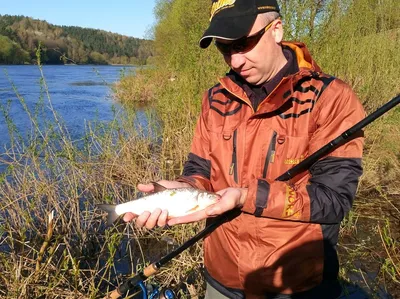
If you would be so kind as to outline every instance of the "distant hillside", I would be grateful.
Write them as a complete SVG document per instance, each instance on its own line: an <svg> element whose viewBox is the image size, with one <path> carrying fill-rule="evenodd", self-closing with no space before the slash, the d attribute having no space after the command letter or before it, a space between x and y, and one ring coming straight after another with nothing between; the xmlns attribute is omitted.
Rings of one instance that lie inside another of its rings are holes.
<svg viewBox="0 0 400 299"><path fill-rule="evenodd" d="M41 61L45 64L135 64L146 64L148 58L152 56L152 41L148 40L129 37L101 30L91 29L73 26L59 26L53 25L45 21L38 20L23 16L0 15L0 64L19 64L34 63L36 60L36 50L40 42L42 46Z"/></svg>

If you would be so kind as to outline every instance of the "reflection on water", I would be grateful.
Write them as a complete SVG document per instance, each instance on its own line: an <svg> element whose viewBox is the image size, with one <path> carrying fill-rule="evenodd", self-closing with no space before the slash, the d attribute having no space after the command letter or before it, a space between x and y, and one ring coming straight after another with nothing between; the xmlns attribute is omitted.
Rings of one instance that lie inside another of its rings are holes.
<svg viewBox="0 0 400 299"><path fill-rule="evenodd" d="M111 86L112 84L108 82L100 81L82 81L80 82L74 82L70 83L70 85L77 86L98 86L102 85Z"/></svg>

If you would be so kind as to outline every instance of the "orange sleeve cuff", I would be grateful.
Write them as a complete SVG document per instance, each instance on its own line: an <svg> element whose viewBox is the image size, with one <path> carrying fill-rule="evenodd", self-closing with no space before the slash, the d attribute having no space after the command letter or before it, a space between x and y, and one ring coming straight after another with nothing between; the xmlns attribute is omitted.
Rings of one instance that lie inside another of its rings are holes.
<svg viewBox="0 0 400 299"><path fill-rule="evenodd" d="M310 200L306 188L302 184L297 186L291 186L285 182L276 181L272 182L263 179L259 179L254 183L249 186L248 194L242 210L244 212L252 214L259 217L267 217L286 220L301 221L310 221Z"/></svg>

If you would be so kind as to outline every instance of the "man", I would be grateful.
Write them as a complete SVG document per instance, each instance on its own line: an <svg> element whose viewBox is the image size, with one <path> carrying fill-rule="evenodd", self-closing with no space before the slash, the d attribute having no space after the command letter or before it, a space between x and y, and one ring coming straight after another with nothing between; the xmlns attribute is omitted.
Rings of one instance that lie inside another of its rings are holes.
<svg viewBox="0 0 400 299"><path fill-rule="evenodd" d="M207 282L206 298L337 298L342 290L337 280L338 266L336 250L340 222L350 209L356 192L359 177L362 173L361 162L363 140L360 136L341 146L313 165L309 170L289 182L273 181L280 175L339 135L364 117L364 111L355 94L344 82L323 73L311 57L304 44L283 42L282 22L279 17L279 8L275 0L213 0L210 24L200 41L200 46L205 49L213 41L232 70L204 95L201 114L198 121L190 153L182 176L175 181L160 181L168 188L191 186L216 192L223 195L218 203L204 210L188 216L167 220L168 212L159 210L140 215L136 221L138 226L154 227L196 221L218 215L238 207L242 212L239 216L217 228L204 242L205 275ZM141 191L152 192L152 185L138 185ZM133 214L124 216L125 221L133 220Z"/></svg>

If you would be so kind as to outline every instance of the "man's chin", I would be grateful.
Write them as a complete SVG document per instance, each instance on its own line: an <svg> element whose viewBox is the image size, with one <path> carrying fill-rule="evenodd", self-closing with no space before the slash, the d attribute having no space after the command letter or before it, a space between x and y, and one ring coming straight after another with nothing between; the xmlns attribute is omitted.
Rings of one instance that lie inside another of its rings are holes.
<svg viewBox="0 0 400 299"><path fill-rule="evenodd" d="M246 77L242 76L243 79L248 83L252 85L258 85L262 83L259 79L253 76L250 76Z"/></svg>
<svg viewBox="0 0 400 299"><path fill-rule="evenodd" d="M262 79L258 77L252 73L252 69L248 69L250 70L240 71L233 70L237 73L235 74L237 74L242 78L248 83L252 85L257 85L262 83L264 82L260 82L261 80Z"/></svg>

